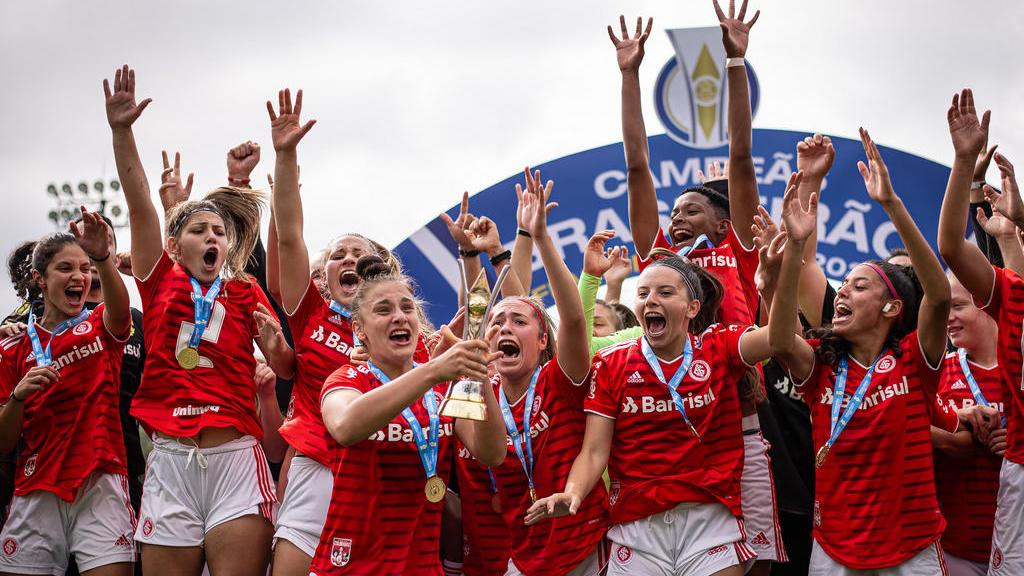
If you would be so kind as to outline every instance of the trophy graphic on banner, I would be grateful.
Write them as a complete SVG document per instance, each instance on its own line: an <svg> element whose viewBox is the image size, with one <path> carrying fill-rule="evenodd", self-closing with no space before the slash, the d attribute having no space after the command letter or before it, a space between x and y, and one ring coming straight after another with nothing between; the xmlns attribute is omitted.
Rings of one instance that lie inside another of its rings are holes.
<svg viewBox="0 0 1024 576"><path fill-rule="evenodd" d="M482 269L472 285L469 284L463 260L458 260L462 285L463 300L465 304L464 325L462 338L465 340L482 338L486 330L485 321L499 294L502 285L510 267L504 267L498 275L493 292L489 287L485 271ZM439 412L443 416L480 421L487 420L487 414L482 391L485 383L464 379L453 382L448 394L441 403Z"/></svg>

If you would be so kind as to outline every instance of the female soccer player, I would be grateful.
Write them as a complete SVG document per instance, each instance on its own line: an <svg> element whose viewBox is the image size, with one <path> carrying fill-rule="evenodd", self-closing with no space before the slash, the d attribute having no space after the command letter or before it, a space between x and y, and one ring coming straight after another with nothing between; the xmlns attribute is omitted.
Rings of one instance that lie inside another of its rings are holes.
<svg viewBox="0 0 1024 576"><path fill-rule="evenodd" d="M42 293L42 314L31 311L24 331L0 342L0 387L6 399L0 411L0 451L10 453L20 446L14 496L1 536L0 572L10 574L63 573L72 554L82 574L129 575L135 554L132 536L135 519L128 492L127 463L119 416L120 363L132 324L127 290L115 268L108 227L99 215L82 208L82 222L71 226L74 234L56 233L37 242L32 254L32 280ZM101 279L104 303L89 312L84 301L91 284L91 265Z"/></svg>
<svg viewBox="0 0 1024 576"><path fill-rule="evenodd" d="M886 165L866 130L860 133L869 164L858 163L869 196L881 205L893 223L913 261L914 269L872 260L853 268L836 295L833 322L818 339L792 338L797 329L797 294L803 242L794 242L791 217L783 218L790 237L785 249L770 320L776 357L785 365L810 408L817 469L813 521L815 538L809 573L817 575L854 574L862 570L885 570L886 574L945 574L945 565L939 540L945 525L936 500L929 423L936 406L935 397L946 344L946 326L950 297L949 285L939 263L891 185Z"/></svg>
<svg viewBox="0 0 1024 576"><path fill-rule="evenodd" d="M128 206L132 237L131 260L145 311L147 355L142 382L133 402L132 413L154 437L154 448L149 457L136 540L141 541L145 574L200 574L204 561L217 574L255 574L265 570L269 558L272 508L275 498L269 471L259 440L262 431L255 407L255 360L252 342L255 337L275 374L290 378L293 356L280 333L269 329L264 315L270 307L259 286L242 271L258 235L261 193L241 188L219 188L202 200L179 203L167 216L166 247L162 241L159 222L131 127L151 101L135 102L135 73L126 66L116 72L112 86L105 80L107 118L112 130L116 164Z"/></svg>
<svg viewBox="0 0 1024 576"><path fill-rule="evenodd" d="M942 256L956 277L985 312L997 321L999 328L997 359L1004 387L1007 418L1005 442L989 563L989 575L1011 575L1024 573L1024 444L1022 440L1021 419L1024 397L1020 389L1022 378L1022 329L1024 313L1020 303L1024 297L1024 280L1010 269L992 266L976 246L964 240L968 211L971 181L975 162L987 141L989 113L985 113L979 122L972 91L966 89L958 95L954 95L947 116L955 156L940 216L938 244ZM994 154L1002 178L1002 195L986 185L985 193L994 211L1006 217L1019 228L1024 224L1024 210L1012 164L1002 154Z"/></svg>
<svg viewBox="0 0 1024 576"><path fill-rule="evenodd" d="M336 443L334 488L326 522L311 568L313 574L441 574L439 547L441 513L450 463L453 433L484 465L497 466L505 457L505 437L494 393L483 386L489 421L477 422L441 417L437 411L448 381L464 376L486 383L487 365L501 354L489 352L485 340L458 341L426 363L418 364L413 360L418 346L419 306L408 279L391 271L377 256L363 256L356 268L362 280L352 305L354 331L370 355L366 365L342 367L329 377L323 388L321 408L326 428ZM443 347L456 340L446 328Z"/></svg>

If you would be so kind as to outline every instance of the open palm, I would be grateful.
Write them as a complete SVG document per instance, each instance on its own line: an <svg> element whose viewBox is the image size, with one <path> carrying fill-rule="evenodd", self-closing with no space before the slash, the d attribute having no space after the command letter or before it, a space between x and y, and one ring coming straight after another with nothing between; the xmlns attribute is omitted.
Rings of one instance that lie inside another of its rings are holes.
<svg viewBox="0 0 1024 576"><path fill-rule="evenodd" d="M275 150L283 150L294 149L298 143L313 126L317 120L311 120L302 125L300 121L303 93L301 89L297 91L294 107L293 107L290 89L279 91L279 106L276 114L270 101L267 101L267 107L271 122L272 139Z"/></svg>
<svg viewBox="0 0 1024 576"><path fill-rule="evenodd" d="M115 71L113 88L106 78L103 82L108 122L111 128L128 128L135 122L152 100L147 98L140 103L136 103L135 90L135 72L127 64Z"/></svg>
<svg viewBox="0 0 1024 576"><path fill-rule="evenodd" d="M634 35L631 37L627 29L624 16L620 16L621 39L615 36L611 25L607 28L609 36L615 47L618 65L621 71L638 70L644 55L644 45L650 34L653 23L653 19L649 17L646 29L642 29L642 18L638 17Z"/></svg>

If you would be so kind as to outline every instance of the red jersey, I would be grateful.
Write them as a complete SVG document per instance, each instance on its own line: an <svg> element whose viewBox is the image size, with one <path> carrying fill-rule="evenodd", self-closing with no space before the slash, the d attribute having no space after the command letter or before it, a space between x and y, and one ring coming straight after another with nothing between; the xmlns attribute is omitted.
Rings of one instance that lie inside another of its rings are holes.
<svg viewBox="0 0 1024 576"><path fill-rule="evenodd" d="M513 561L519 570L529 576L561 576L569 572L591 555L605 534L607 526L606 492L601 482L582 502L577 514L548 520L527 527L524 523L526 512L532 506L527 478L509 438L505 462L493 470L499 491L502 514L511 531ZM589 376L577 385L564 374L555 357L543 366L537 380L531 413L530 432L534 460L533 479L538 498L564 490L572 465L583 444L586 416L583 410L583 401L588 391ZM526 394L509 406L518 429L522 434ZM491 379L497 394L500 376Z"/></svg>
<svg viewBox="0 0 1024 576"><path fill-rule="evenodd" d="M1018 464L1024 465L1024 390L1024 383L1022 379L1024 336L1024 280L1011 270L994 267L995 273L993 292L987 304L982 307L999 324L998 349L998 363L1002 373L1004 387L1002 397L1007 416L1007 447L1004 457Z"/></svg>
<svg viewBox="0 0 1024 576"><path fill-rule="evenodd" d="M280 427L280 435L296 450L326 466L330 466L327 431L324 426L319 403L321 390L326 379L338 368L349 363L353 348L353 334L349 319L333 311L324 300L311 280L297 308L287 319L294 339L295 362L295 373L293 391L284 424Z"/></svg>
<svg viewBox="0 0 1024 576"><path fill-rule="evenodd" d="M35 393L25 401L21 433L22 441L15 474L15 494L21 496L37 490L51 492L67 502L73 502L78 489L93 472L127 475L126 458L119 413L120 375L121 362L127 337L120 341L110 333L103 321L104 304L99 304L86 320L56 336L51 345L52 366L60 372L60 380ZM0 393L6 398L30 369L37 365L30 339L26 331L0 341ZM35 327L42 347L51 341L51 334L37 323Z"/></svg>
<svg viewBox="0 0 1024 576"><path fill-rule="evenodd" d="M429 503L424 493L426 477L411 430L400 413L385 427L367 439L348 447L332 443L332 468L334 485L327 517L310 572L320 576L332 574L398 575L442 575L439 552L441 516L445 501ZM364 393L383 385L365 366L350 366L337 369L324 383L322 398L339 389L351 389ZM454 419L441 416L438 443L437 475L442 478L449 478ZM421 399L411 407L425 434L429 422L426 408ZM439 405L447 388L447 382L433 387Z"/></svg>
<svg viewBox="0 0 1024 576"><path fill-rule="evenodd" d="M659 381L642 352L640 339L630 340L598 352L591 391L585 402L585 410L616 421L608 466L611 483L610 506L612 524L620 524L668 510L684 502L722 503L737 517L741 517L740 482L744 460L744 449L739 400L736 382L748 368L739 353L739 340L745 328L715 324L698 337L689 336L693 349L692 364L678 387L688 417L700 435L702 440L695 438L676 406L666 384ZM665 378L669 381L681 366L681 357L669 362L659 360Z"/></svg>
<svg viewBox="0 0 1024 576"><path fill-rule="evenodd" d="M922 354L915 330L900 341L900 358L888 352L878 361L862 403L830 451L822 467L816 470L816 488L813 519L815 539L830 556L843 565L854 569L869 570L895 566L911 558L940 537L946 525L936 499L930 427L942 365L932 368ZM829 439L836 367L824 364L816 357L811 373L803 383L797 385L810 409L813 444L818 449ZM868 369L850 357L843 405L849 401ZM809 344L816 349L821 342L810 339Z"/></svg>
<svg viewBox="0 0 1024 576"><path fill-rule="evenodd" d="M978 446L974 457L969 460L953 458L935 451L936 485L938 498L942 511L949 523L942 537L942 546L949 553L976 562L987 563L989 559L1002 458L993 454L985 447ZM956 353L950 353L946 358L938 393L941 400L952 410L974 406L976 402L965 377ZM997 366L986 368L969 362L970 370L986 400L1002 412L1000 371Z"/></svg>
<svg viewBox="0 0 1024 576"><path fill-rule="evenodd" d="M136 279L144 309L144 340L147 354L141 383L132 403L131 413L150 431L155 430L171 436L191 437L207 427L230 427L258 439L262 438L262 428L256 411L255 366L253 339L258 333L253 314L260 302L270 310L269 302L255 281L225 280L216 299L199 347L200 364L192 370L185 370L178 364L177 353L186 347L194 324L194 310L190 277L187 271L164 252L148 278Z"/></svg>
<svg viewBox="0 0 1024 576"><path fill-rule="evenodd" d="M506 572L511 552L511 531L506 524L501 514L494 511L492 501L495 495L487 467L477 461L463 444L457 441L456 446L457 451L456 466L461 503L464 547L463 552L463 575L468 576L479 576L500 575Z"/></svg>
<svg viewBox="0 0 1024 576"><path fill-rule="evenodd" d="M724 324L748 325L755 324L759 300L759 294L755 285L755 275L759 258L757 250L744 248L731 225L725 239L717 247L694 249L685 256L695 265L715 275L723 285L724 293L720 314L720 321ZM663 230L660 229L654 244L654 248L662 248L677 252L682 248L672 246ZM651 259L639 260L639 267L641 271L650 263Z"/></svg>

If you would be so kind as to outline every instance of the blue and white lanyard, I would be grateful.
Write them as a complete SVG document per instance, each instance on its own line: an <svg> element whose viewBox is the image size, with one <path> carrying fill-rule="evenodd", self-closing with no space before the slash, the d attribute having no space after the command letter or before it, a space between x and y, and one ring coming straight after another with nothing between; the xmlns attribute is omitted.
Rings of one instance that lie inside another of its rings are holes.
<svg viewBox="0 0 1024 576"><path fill-rule="evenodd" d="M710 240L705 234L702 234L697 237L691 245L682 248L676 253L682 258L706 242L709 248L714 248L714 244Z"/></svg>
<svg viewBox="0 0 1024 576"><path fill-rule="evenodd" d="M977 382L970 369L967 357L967 351L963 348L958 348L957 353L960 366L968 385L975 400L976 404L988 407L990 404L983 394ZM1004 414L1001 419L1003 428L1006 424L1006 418Z"/></svg>
<svg viewBox="0 0 1024 576"><path fill-rule="evenodd" d="M659 361L645 336L641 338L641 348L644 356L658 380L667 386L676 407L687 425L698 441L702 439L686 413L682 398L677 389L685 376L689 371L693 358L693 350L689 335L687 335L684 349L682 362L670 381L666 382L664 374Z"/></svg>
<svg viewBox="0 0 1024 576"><path fill-rule="evenodd" d="M862 403L873 376L874 371L880 359L885 355L884 350L868 369L847 405L846 409L842 411L842 407L848 372L848 357L844 356L839 360L836 375L831 411L830 436L826 443L826 447L830 448L837 440Z"/></svg>
<svg viewBox="0 0 1024 576"><path fill-rule="evenodd" d="M334 300L331 300L329 306L331 310L349 320L351 320L352 310L347 307ZM353 347L357 347L362 344L353 329L352 333Z"/></svg>
<svg viewBox="0 0 1024 576"><path fill-rule="evenodd" d="M406 421L412 433L423 468L428 479L436 476L438 455L439 417L436 398L433 389L428 389L423 396L423 402L427 410L429 421L429 436L424 438L423 429L414 413L410 407L406 407L401 414ZM371 362L367 362L367 367L384 385L391 381L384 373Z"/></svg>
<svg viewBox="0 0 1024 576"><path fill-rule="evenodd" d="M47 366L52 364L51 350L51 346L55 338L60 334L69 329L73 328L88 318L92 312L84 307L78 316L68 319L57 325L53 331L45 349L41 345L39 337L35 328L36 319L33 311L30 311L26 330L29 336L37 366Z"/></svg>
<svg viewBox="0 0 1024 576"><path fill-rule="evenodd" d="M532 441L530 435L530 423L535 394L535 388L540 372L539 366L533 375L525 396L524 415L523 419L524 425L522 435L519 431L512 414L504 389L499 390L499 404L503 417L505 425L514 449L527 478L531 497L535 502L536 493L532 476L534 461L532 450ZM492 474L492 484L494 483Z"/></svg>
<svg viewBox="0 0 1024 576"><path fill-rule="evenodd" d="M188 347L194 349L198 349L204 332L208 324L213 308L214 303L221 289L222 283L221 277L216 278L204 296L201 285L196 278L190 276L194 307L194 327L188 343Z"/></svg>

